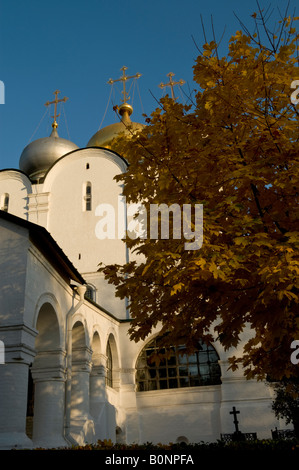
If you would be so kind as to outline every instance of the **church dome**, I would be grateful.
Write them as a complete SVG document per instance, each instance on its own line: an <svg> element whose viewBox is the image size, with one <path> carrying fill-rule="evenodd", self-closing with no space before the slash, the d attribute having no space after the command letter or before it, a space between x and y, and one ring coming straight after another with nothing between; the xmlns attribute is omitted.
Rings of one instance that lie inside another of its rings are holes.
<svg viewBox="0 0 299 470"><path fill-rule="evenodd" d="M132 114L133 110L132 106L127 103L123 103L119 108L118 112L122 119L117 123L112 124L105 127L99 130L92 136L87 145L87 147L102 147L106 148L111 149L111 144L114 138L119 137L122 133L125 135L130 136L143 129L144 125L131 121L130 116Z"/></svg>
<svg viewBox="0 0 299 470"><path fill-rule="evenodd" d="M55 124L52 125L53 129L51 135L48 137L37 139L26 146L21 155L19 162L19 168L32 179L36 180L43 177L48 169L62 156L74 150L78 149L78 146L69 140L59 137L57 131Z"/></svg>

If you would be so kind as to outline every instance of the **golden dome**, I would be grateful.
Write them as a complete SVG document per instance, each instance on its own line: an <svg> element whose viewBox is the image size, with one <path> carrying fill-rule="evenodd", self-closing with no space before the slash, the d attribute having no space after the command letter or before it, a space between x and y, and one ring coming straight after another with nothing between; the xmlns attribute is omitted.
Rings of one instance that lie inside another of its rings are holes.
<svg viewBox="0 0 299 470"><path fill-rule="evenodd" d="M132 106L127 103L123 103L119 108L118 112L122 119L117 123L112 124L105 127L99 130L92 136L87 145L87 147L102 147L106 148L111 149L111 143L113 139L121 135L122 133L129 136L143 129L144 125L131 121L130 116L132 114L133 110Z"/></svg>

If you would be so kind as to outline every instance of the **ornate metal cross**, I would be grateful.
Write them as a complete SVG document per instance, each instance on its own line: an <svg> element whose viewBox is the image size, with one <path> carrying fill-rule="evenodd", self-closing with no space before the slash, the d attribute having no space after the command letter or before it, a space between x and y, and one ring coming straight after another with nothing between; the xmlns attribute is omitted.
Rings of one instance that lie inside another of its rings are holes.
<svg viewBox="0 0 299 470"><path fill-rule="evenodd" d="M122 90L123 96L123 103L126 103L129 98L128 94L126 90L126 81L130 79L136 78L140 78L141 76L140 72L136 74L131 76L127 76L125 73L128 68L125 66L124 66L120 69L123 73L123 75L121 78L117 79L114 80L110 78L108 82L106 83L110 84L114 84L116 82L122 81L123 83L123 92Z"/></svg>
<svg viewBox="0 0 299 470"><path fill-rule="evenodd" d="M165 84L162 83L158 86L162 89L168 86L171 88L171 95L173 100L177 100L176 99L174 96L174 92L173 90L174 86L178 85L182 85L186 82L183 80L182 79L176 82L173 81L172 78L175 74L171 72L166 75L169 77L169 82Z"/></svg>
<svg viewBox="0 0 299 470"><path fill-rule="evenodd" d="M53 128L58 126L56 119L58 118L60 114L57 114L57 104L60 102L65 102L69 99L67 97L61 98L63 99L58 99L58 95L60 92L61 91L57 90L53 93L55 96L55 100L51 101L47 101L45 104L45 106L50 106L48 105L54 104L54 116L50 116L54 119L52 126Z"/></svg>

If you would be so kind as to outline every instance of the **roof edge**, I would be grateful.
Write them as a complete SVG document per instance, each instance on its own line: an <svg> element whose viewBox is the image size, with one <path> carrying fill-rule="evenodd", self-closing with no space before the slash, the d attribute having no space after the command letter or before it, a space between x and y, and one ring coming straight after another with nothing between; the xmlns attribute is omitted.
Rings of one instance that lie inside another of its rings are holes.
<svg viewBox="0 0 299 470"><path fill-rule="evenodd" d="M0 209L0 218L1 218L9 222L20 226L28 230L30 238L33 242L43 253L48 260L53 264L53 258L57 261L64 272L68 277L81 284L86 284L85 280L72 263L47 230L43 227L39 225L21 218L8 212L2 211Z"/></svg>

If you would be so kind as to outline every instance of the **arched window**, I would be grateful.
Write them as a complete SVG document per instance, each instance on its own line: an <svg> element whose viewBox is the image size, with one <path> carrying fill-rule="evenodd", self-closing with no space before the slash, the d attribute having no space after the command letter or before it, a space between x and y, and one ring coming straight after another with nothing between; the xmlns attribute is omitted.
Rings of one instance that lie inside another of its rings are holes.
<svg viewBox="0 0 299 470"><path fill-rule="evenodd" d="M85 211L91 211L92 209L92 187L90 182L86 182L84 186L84 194L83 199L84 197L83 206Z"/></svg>
<svg viewBox="0 0 299 470"><path fill-rule="evenodd" d="M1 200L1 210L7 212L8 212L9 202L9 195L8 193L4 193L3 195L2 193Z"/></svg>
<svg viewBox="0 0 299 470"><path fill-rule="evenodd" d="M106 351L107 360L106 367L106 385L112 388L113 386L113 376L112 378L113 369L112 354L110 345L108 340Z"/></svg>
<svg viewBox="0 0 299 470"><path fill-rule="evenodd" d="M154 339L142 351L137 359L136 370L136 382L138 391L144 391L186 387L200 386L221 384L221 371L218 363L219 357L216 351L212 345L199 342L197 348L192 355L184 353L185 345L170 347L166 349L160 346L158 340ZM156 363L153 359L154 354L160 354L164 356L160 362Z"/></svg>

